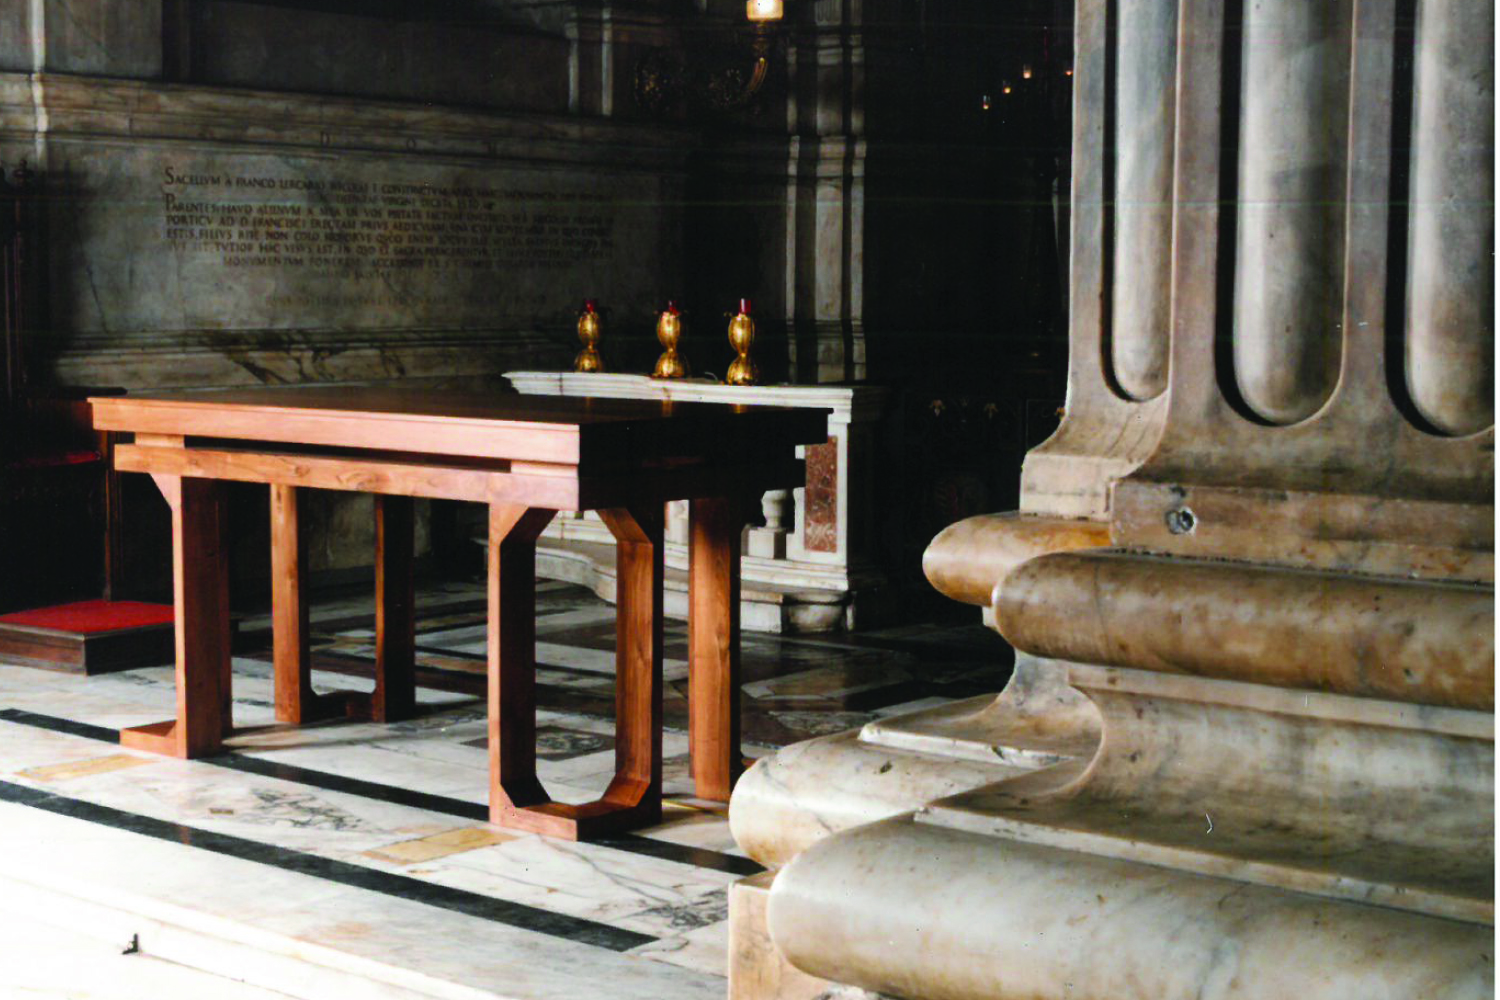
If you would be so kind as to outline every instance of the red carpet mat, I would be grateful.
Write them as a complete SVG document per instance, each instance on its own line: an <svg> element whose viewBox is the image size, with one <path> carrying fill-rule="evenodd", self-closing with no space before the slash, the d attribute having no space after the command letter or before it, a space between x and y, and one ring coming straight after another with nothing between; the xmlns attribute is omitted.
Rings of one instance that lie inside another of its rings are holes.
<svg viewBox="0 0 1500 1000"><path fill-rule="evenodd" d="M173 606L139 602L92 600L29 610L0 615L0 624L49 629L73 633L87 634L160 625L172 625L174 618Z"/></svg>

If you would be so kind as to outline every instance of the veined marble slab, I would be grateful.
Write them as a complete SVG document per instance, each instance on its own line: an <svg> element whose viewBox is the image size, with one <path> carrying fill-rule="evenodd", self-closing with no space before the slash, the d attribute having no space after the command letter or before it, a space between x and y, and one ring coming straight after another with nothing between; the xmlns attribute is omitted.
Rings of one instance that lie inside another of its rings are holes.
<svg viewBox="0 0 1500 1000"><path fill-rule="evenodd" d="M336 995L473 1000L572 1000L582 996L608 996L631 1000L721 998L724 979L644 957L612 952L344 886L333 887L303 875L232 858L202 855L191 847L157 841L12 804L0 803L0 841L6 848L0 871L8 899L24 894L28 902L62 920L97 919L139 936L141 951L191 967L211 967L246 982L310 1000ZM122 866L118 859L129 856L134 864Z"/></svg>
<svg viewBox="0 0 1500 1000"><path fill-rule="evenodd" d="M600 846L559 843L532 836L505 836L485 846L413 863L373 856L369 852L453 828L452 820L420 809L225 769L210 763L145 757L142 765L128 769L142 776L140 781L122 780L127 771L112 771L50 782L24 779L12 765L98 749L98 741L11 722L0 724L0 782L51 792L146 823L184 824L186 844L208 836L209 848L172 863L196 873L184 882L161 881L148 859L126 867L122 889L177 903L201 902L212 912L250 920L263 904L280 917L286 895L269 894L262 903L220 899L216 887L232 873L202 874L227 862L249 863L214 851L211 838L227 836L275 854L292 852L294 872L305 879L302 896L362 890L318 877L319 861L399 874L421 899L421 884L494 900L636 934L640 944L661 945L644 953L639 961L692 966L694 953L674 939L724 919L724 892L734 874ZM37 809L0 802L21 817L7 822L6 835L18 839L13 855L28 855L30 862L12 871L0 864L0 880L12 875L38 880L41 887L56 889L49 872L80 869L20 849L38 823L57 819ZM112 837L122 832L95 822L99 829L57 841L62 852L92 836ZM300 931L311 926L289 911L284 916ZM548 996L554 994L497 992L495 996ZM443 918L474 918L443 909ZM698 823L699 815L684 812L680 818ZM584 982L575 985L580 991L601 987ZM723 976L722 961L707 973ZM668 990L661 996L699 995ZM475 752L481 774L485 755ZM415 950L402 963L418 961ZM368 936L381 940L373 925Z"/></svg>
<svg viewBox="0 0 1500 1000"><path fill-rule="evenodd" d="M161 1000L165 997L210 997L214 1000L284 1000L288 996L130 949L138 931L126 932L91 921L70 920L51 902L13 883L0 883L0 995L50 1000L57 998L108 998L112 1000Z"/></svg>

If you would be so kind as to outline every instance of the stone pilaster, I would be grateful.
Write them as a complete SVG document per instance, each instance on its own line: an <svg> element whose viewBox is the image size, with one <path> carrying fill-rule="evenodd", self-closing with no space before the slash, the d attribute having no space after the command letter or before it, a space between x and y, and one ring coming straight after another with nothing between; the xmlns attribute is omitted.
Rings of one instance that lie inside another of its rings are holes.
<svg viewBox="0 0 1500 1000"><path fill-rule="evenodd" d="M790 362L798 382L834 382L866 377L863 269L866 141L864 135L864 63L863 4L844 0L814 5L811 22L802 25L787 53L794 70L789 116L792 135L788 150L786 211L788 240L786 269Z"/></svg>

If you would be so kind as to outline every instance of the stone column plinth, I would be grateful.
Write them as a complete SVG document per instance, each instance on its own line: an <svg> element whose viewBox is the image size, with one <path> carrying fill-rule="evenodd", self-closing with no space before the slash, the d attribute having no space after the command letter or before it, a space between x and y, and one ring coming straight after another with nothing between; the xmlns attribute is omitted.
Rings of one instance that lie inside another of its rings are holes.
<svg viewBox="0 0 1500 1000"><path fill-rule="evenodd" d="M1077 7L1069 401L1061 429L1026 459L1020 512L972 519L946 529L927 551L928 578L950 597L989 606L997 629L1018 649L1017 671L1002 694L787 748L749 771L730 804L734 834L750 855L777 867L758 928L776 960L808 977L916 1000L1488 998L1494 991L1493 261L1493 4L1484 0L1420 0L1413 25L1393 3L1139 3L1084 0ZM763 988L738 1000L794 996Z"/></svg>

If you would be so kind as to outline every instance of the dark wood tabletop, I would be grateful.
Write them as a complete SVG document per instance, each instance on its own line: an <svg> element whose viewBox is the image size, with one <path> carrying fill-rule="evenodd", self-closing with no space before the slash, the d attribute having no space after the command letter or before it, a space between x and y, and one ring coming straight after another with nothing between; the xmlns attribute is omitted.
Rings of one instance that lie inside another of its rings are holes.
<svg viewBox="0 0 1500 1000"><path fill-rule="evenodd" d="M154 435L279 442L607 468L675 459L753 460L757 456L826 440L826 411L778 407L440 390L429 387L319 385L135 393L91 399L96 429Z"/></svg>

